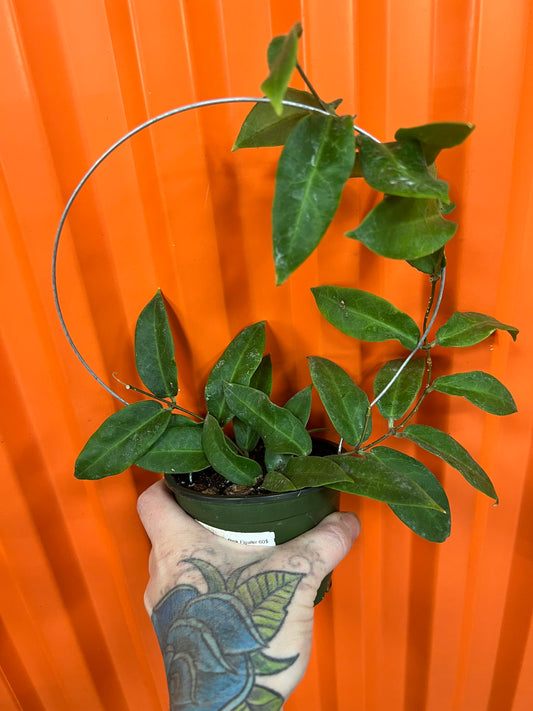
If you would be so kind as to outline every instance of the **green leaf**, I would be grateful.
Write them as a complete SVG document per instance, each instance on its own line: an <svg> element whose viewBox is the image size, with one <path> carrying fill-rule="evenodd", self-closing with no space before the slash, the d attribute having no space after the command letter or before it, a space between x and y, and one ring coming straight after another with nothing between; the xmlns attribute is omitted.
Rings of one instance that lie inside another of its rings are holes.
<svg viewBox="0 0 533 711"><path fill-rule="evenodd" d="M281 711L284 703L284 698L276 692L264 687L258 685L254 685L251 690L245 701L246 707L246 711Z"/></svg>
<svg viewBox="0 0 533 711"><path fill-rule="evenodd" d="M271 40L267 49L267 63L270 71L272 70L277 58L281 51L286 41L287 35L278 35Z"/></svg>
<svg viewBox="0 0 533 711"><path fill-rule="evenodd" d="M230 481L236 484L253 486L262 472L261 466L254 460L238 455L228 441L216 418L208 414L204 423L202 434L202 443L205 454L213 469Z"/></svg>
<svg viewBox="0 0 533 711"><path fill-rule="evenodd" d="M266 642L273 638L282 626L287 613L287 608L304 574L274 570L254 575L235 588L235 594L252 614L252 619L262 638Z"/></svg>
<svg viewBox="0 0 533 711"><path fill-rule="evenodd" d="M517 328L503 323L490 316L474 312L455 312L444 325L439 328L436 334L436 340L439 345L446 347L464 347L473 345L481 342L497 330L507 331L515 342L519 331Z"/></svg>
<svg viewBox="0 0 533 711"><path fill-rule="evenodd" d="M482 468L478 465L465 448L449 435L435 428L425 425L408 425L398 436L403 436L429 452L437 456L460 472L467 481L477 490L498 501L497 495L489 478Z"/></svg>
<svg viewBox="0 0 533 711"><path fill-rule="evenodd" d="M280 659L273 658L259 651L250 652L250 660L251 660L256 674L262 676L278 673L290 667L295 662L299 655Z"/></svg>
<svg viewBox="0 0 533 711"><path fill-rule="evenodd" d="M138 318L135 331L135 355L137 371L144 384L153 395L162 398L176 395L178 391L177 369L174 354L174 345L167 314L162 295L160 289L144 308Z"/></svg>
<svg viewBox="0 0 533 711"><path fill-rule="evenodd" d="M187 473L200 471L208 467L209 463L203 451L202 442L202 428L196 425L179 427L169 425L162 435L143 456L135 461L138 466L150 471L165 473Z"/></svg>
<svg viewBox="0 0 533 711"><path fill-rule="evenodd" d="M432 382L432 388L437 391L451 395L464 397L473 404L485 411L500 416L512 414L518 410L511 394L503 384L493 376L482 371L471 371L438 377Z"/></svg>
<svg viewBox="0 0 533 711"><path fill-rule="evenodd" d="M407 505L414 507L420 507L442 511L442 507L429 496L419 484L401 472L381 461L370 452L365 458L346 455L333 455L328 458L337 464L350 477L351 481L329 484L330 488L385 502L389 504Z"/></svg>
<svg viewBox="0 0 533 711"><path fill-rule="evenodd" d="M432 542L443 542L450 534L451 523L449 503L445 492L441 485L432 472L420 462L412 457L391 448L381 446L373 448L372 453L380 462L415 481L445 512L425 508L402 505L390 505L391 509L400 520L418 535Z"/></svg>
<svg viewBox="0 0 533 711"><path fill-rule="evenodd" d="M250 387L260 390L269 396L272 389L273 379L272 364L270 355L265 355L257 369L252 376L250 380ZM249 452L255 448L259 440L259 434L248 425L234 416L233 421L235 440L239 448Z"/></svg>
<svg viewBox="0 0 533 711"><path fill-rule="evenodd" d="M232 150L247 148L274 146L280 146L285 144L290 134L300 120L310 113L304 109L282 105L282 112L278 115L274 110L271 104L263 103L258 103L250 111L243 123ZM322 105L313 95L308 92L291 88L288 88L284 96L284 100L306 105L315 108L323 109ZM334 102L327 106L333 110L338 102Z"/></svg>
<svg viewBox="0 0 533 711"><path fill-rule="evenodd" d="M169 423L168 427L201 427L203 422L203 421L194 420L188 416L176 413L172 413Z"/></svg>
<svg viewBox="0 0 533 711"><path fill-rule="evenodd" d="M261 90L270 100L274 109L279 116L282 112L282 103L287 87L297 63L298 45L298 40L302 33L301 23L297 23L284 38L281 45L279 38L274 38L269 49L268 56L270 67L270 73L266 80L261 84Z"/></svg>
<svg viewBox="0 0 533 711"><path fill-rule="evenodd" d="M335 363L325 358L310 356L308 360L312 379L330 419L337 432L349 445L356 446L360 441L365 429L369 401L365 392L354 383L348 373ZM370 430L365 434L370 435Z"/></svg>
<svg viewBox="0 0 533 711"><path fill-rule="evenodd" d="M197 568L201 573L207 585L207 591L209 594L214 593L222 593L226 592L226 583L224 578L216 567L208 562L197 558L187 558L182 561L190 564Z"/></svg>
<svg viewBox="0 0 533 711"><path fill-rule="evenodd" d="M311 413L312 399L312 386L309 385L291 397L286 403L284 407L300 420L305 427L307 424Z"/></svg>
<svg viewBox="0 0 533 711"><path fill-rule="evenodd" d="M395 259L413 260L431 254L445 245L453 236L457 228L456 224L443 218L439 210L437 201L432 199L407 198L395 196L386 196L364 219L357 229L346 233L347 237L361 241L370 250L382 256Z"/></svg>
<svg viewBox="0 0 533 711"><path fill-rule="evenodd" d="M323 316L334 326L347 335L365 341L377 342L388 340L398 340L406 349L413 350L417 345L420 337L420 333L417 325L413 319L384 299L368 292L344 287L325 286L311 288L319 309Z"/></svg>
<svg viewBox="0 0 533 711"><path fill-rule="evenodd" d="M418 140L422 146L427 165L431 165L435 160L441 150L454 147L462 143L470 134L474 129L474 125L469 123L449 122L441 122L427 124L414 127L398 129L395 134L395 139L399 141L410 140Z"/></svg>
<svg viewBox="0 0 533 711"><path fill-rule="evenodd" d="M413 358L406 366L393 383L378 401L377 406L383 417L387 419L398 419L406 413L414 401L421 387L425 370L425 358ZM386 363L377 373L373 385L375 398L387 387L404 363L404 359L395 359Z"/></svg>
<svg viewBox="0 0 533 711"><path fill-rule="evenodd" d="M238 448L246 452L251 452L257 445L260 439L259 434L248 425L235 416L233 419L233 426L235 442L237 444Z"/></svg>
<svg viewBox="0 0 533 711"><path fill-rule="evenodd" d="M74 474L76 478L95 480L120 473L136 462L138 458L144 454L161 435L167 427L171 414L170 410L153 401L143 401L126 406L106 419L90 438L79 455L76 461Z"/></svg>
<svg viewBox="0 0 533 711"><path fill-rule="evenodd" d="M259 322L242 330L229 344L211 371L205 387L205 399L208 411L212 415L223 425L229 421L234 413L229 409L225 400L223 386L224 382L236 382L247 386L262 360L265 343L265 327L264 322Z"/></svg>
<svg viewBox="0 0 533 711"><path fill-rule="evenodd" d="M268 472L266 479L269 485L277 486L271 490L280 492L293 489L292 485L287 488L279 488L287 485L288 479L284 482L280 478L275 484L274 479L268 477L272 474L280 473L285 471L286 466L292 455L273 452L265 447L264 458L265 466ZM312 385L309 385L291 397L283 407L290 412L306 427L311 413L312 395ZM263 488L266 488L263 482Z"/></svg>
<svg viewBox="0 0 533 711"><path fill-rule="evenodd" d="M250 386L261 391L270 396L272 390L273 380L273 370L271 356L267 354L262 358L261 362L253 374L250 380Z"/></svg>
<svg viewBox="0 0 533 711"><path fill-rule="evenodd" d="M329 486L343 482L351 482L351 479L339 465L329 457L308 456L293 458L288 462L285 475L288 480L298 489L309 487L314 487Z"/></svg>
<svg viewBox="0 0 533 711"><path fill-rule="evenodd" d="M355 143L352 118L348 116L340 117L315 114L303 118L293 130L287 140L278 164L272 213L273 227L273 245L277 285L282 284L288 277L316 248L330 224L337 209L343 188L350 174L354 162Z"/></svg>
<svg viewBox="0 0 533 711"><path fill-rule="evenodd" d="M440 275L442 270L446 265L446 259L444 253L444 248L440 248L440 249L428 255L412 260L407 260L410 265L416 269L426 274L433 275L431 274Z"/></svg>
<svg viewBox="0 0 533 711"><path fill-rule="evenodd" d="M397 143L380 143L361 134L357 140L360 147L360 153L363 176L367 183L376 190L385 194L413 198L433 198L448 201L448 184L444 181L435 179L428 170L420 144L414 140L407 140Z"/></svg>
<svg viewBox="0 0 533 711"><path fill-rule="evenodd" d="M276 405L270 401L267 395L255 389L234 383L225 383L224 388L225 397L232 411L236 415L259 433L265 444L271 451L286 454L304 455L310 452L312 447L311 439L303 424L289 411Z"/></svg>
<svg viewBox="0 0 533 711"><path fill-rule="evenodd" d="M279 493L297 490L297 487L283 474L280 471L272 470L267 472L261 485L261 488L268 491ZM281 457L285 457L287 455L278 455Z"/></svg>

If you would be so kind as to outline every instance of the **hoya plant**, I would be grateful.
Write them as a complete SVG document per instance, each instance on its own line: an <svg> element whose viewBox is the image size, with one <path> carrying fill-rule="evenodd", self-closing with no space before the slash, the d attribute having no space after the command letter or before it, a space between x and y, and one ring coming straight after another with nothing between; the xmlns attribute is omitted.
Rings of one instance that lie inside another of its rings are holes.
<svg viewBox="0 0 533 711"><path fill-rule="evenodd" d="M265 349L265 322L254 323L238 333L217 360L205 384L205 408L196 414L180 406L174 343L163 296L159 290L140 313L135 330L135 367L146 389L127 386L145 397L110 416L90 438L76 461L76 478L96 479L120 473L133 464L150 471L181 475L191 482L208 473L226 483L233 493L257 495L322 486L384 502L414 532L430 541L443 542L450 533L450 506L441 484L424 463L396 448L402 438L451 465L473 487L495 501L499 499L487 474L455 437L419 420L433 392L465 398L474 406L499 417L517 411L511 393L494 376L482 371L436 374L433 361L434 350L474 346L497 331L505 331L515 340L519 330L490 316L472 311L457 312L441 324L438 319L446 272L445 248L458 226L447 217L453 210L447 183L438 177L435 161L441 151L461 144L475 127L465 123L435 123L396 130L393 142L382 143L354 123L353 116L339 114L340 101L323 101L298 63L299 24L286 35L274 38L268 49L269 76L260 87L264 94L245 119L235 143L235 149L281 146L272 211L272 241L277 285L286 281L317 247L333 219L347 181L361 180L383 197L345 237L358 241L378 256L405 261L428 278L428 303L421 324L382 297L357 288L324 284L311 289L319 311L328 322L355 342L398 341L402 356L380 363L380 347L376 346L377 371L371 394L364 391L344 368L323 356L308 357L310 384L283 403L272 402L273 364ZM335 445L330 454L318 449L310 427L312 388L316 389L331 426L323 435ZM296 71L304 81L306 91L288 86Z"/></svg>

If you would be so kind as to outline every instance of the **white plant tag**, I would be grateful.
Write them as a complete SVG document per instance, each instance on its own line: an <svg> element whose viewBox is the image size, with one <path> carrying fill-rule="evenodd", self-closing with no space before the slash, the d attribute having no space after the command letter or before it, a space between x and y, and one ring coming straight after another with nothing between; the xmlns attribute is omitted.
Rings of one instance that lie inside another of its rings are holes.
<svg viewBox="0 0 533 711"><path fill-rule="evenodd" d="M275 546L275 533L271 531L259 532L240 532L223 530L198 521L203 526L211 532L228 540L234 542L247 545L252 545Z"/></svg>

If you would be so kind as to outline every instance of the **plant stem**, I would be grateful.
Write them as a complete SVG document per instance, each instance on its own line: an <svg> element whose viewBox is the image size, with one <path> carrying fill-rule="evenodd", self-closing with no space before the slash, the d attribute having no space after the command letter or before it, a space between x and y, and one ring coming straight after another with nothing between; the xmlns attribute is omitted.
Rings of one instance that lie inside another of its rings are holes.
<svg viewBox="0 0 533 711"><path fill-rule="evenodd" d="M143 390L120 380L114 372L113 377L128 390L132 390L142 395L166 405L168 408L182 412L202 422L204 418L180 406L176 403L174 398L169 399L157 397L152 393Z"/></svg>
<svg viewBox="0 0 533 711"><path fill-rule="evenodd" d="M311 93L320 104L325 111L331 113L330 109L326 103L322 100L313 86L299 63L297 63L296 66L297 70Z"/></svg>
<svg viewBox="0 0 533 711"><path fill-rule="evenodd" d="M391 436L396 436L397 432L403 428L411 419L418 410L424 400L431 390L432 360L430 350L432 345L427 343L428 327L436 293L436 286L438 279L430 276L431 290L427 306L424 317L422 334L424 334L423 344L420 347L424 350L426 362L426 384L413 407L396 426L390 427L386 433L364 447L360 447L361 442L363 442L370 416L371 409L385 391L391 385L393 381L388 384L387 388L378 395L368 410L362 436L360 441L353 451L357 453L367 452L377 445ZM441 291L436 308L438 310L442 293L442 284ZM400 374L398 370L394 379ZM412 352L408 358L414 354Z"/></svg>

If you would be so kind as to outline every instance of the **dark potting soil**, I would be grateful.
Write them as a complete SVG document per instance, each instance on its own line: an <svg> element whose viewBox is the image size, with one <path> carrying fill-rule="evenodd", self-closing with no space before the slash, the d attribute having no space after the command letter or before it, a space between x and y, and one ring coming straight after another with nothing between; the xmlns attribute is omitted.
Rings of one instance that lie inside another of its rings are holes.
<svg viewBox="0 0 533 711"><path fill-rule="evenodd" d="M230 482L211 468L202 471L189 474L172 474L175 481L189 490L206 495L239 496L266 496L272 493L261 488L262 476L254 486L239 485ZM336 446L325 440L314 438L312 455L322 456L336 452ZM263 459L264 451L260 445L250 456L261 463Z"/></svg>
<svg viewBox="0 0 533 711"><path fill-rule="evenodd" d="M190 474L173 474L175 481L185 488L195 492L207 495L238 496L264 496L270 494L265 490L261 489L259 484L252 486L238 485L230 482L212 469L207 469L203 471Z"/></svg>

